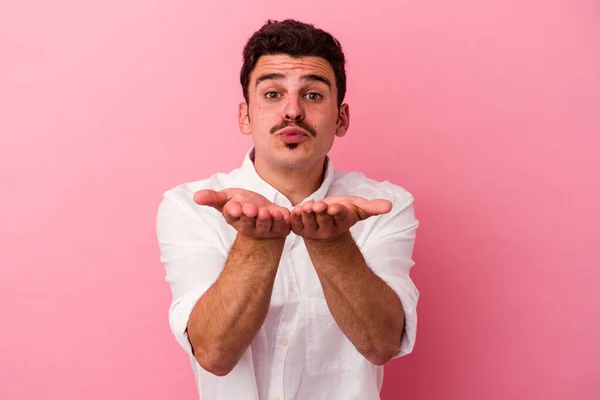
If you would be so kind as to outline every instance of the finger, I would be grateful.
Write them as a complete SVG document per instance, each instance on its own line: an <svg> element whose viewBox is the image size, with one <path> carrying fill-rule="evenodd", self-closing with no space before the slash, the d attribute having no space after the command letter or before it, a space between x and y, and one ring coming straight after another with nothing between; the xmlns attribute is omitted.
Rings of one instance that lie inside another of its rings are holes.
<svg viewBox="0 0 600 400"><path fill-rule="evenodd" d="M312 201L307 201L307 202L299 206L303 211L310 212L313 210L313 205L316 204Z"/></svg>
<svg viewBox="0 0 600 400"><path fill-rule="evenodd" d="M326 202L322 201L318 201L313 203L312 209L316 214L322 213L326 211L328 206Z"/></svg>
<svg viewBox="0 0 600 400"><path fill-rule="evenodd" d="M242 214L240 218L241 225L241 229L242 229L244 233L249 234L255 231L256 227L256 218L258 211L256 207L252 204L244 204L242 207Z"/></svg>
<svg viewBox="0 0 600 400"><path fill-rule="evenodd" d="M281 208L282 217L283 230L288 232L288 234L291 229L291 215L290 210L286 208Z"/></svg>
<svg viewBox="0 0 600 400"><path fill-rule="evenodd" d="M333 220L333 225L336 227L351 227L354 223L351 218L353 213L349 208L344 206L340 204L333 204L328 207L328 214L332 216Z"/></svg>
<svg viewBox="0 0 600 400"><path fill-rule="evenodd" d="M271 227L271 231L274 232L279 232L284 225L284 216L282 212L278 206L274 205L271 205L267 207L268 212L269 211L272 222Z"/></svg>
<svg viewBox="0 0 600 400"><path fill-rule="evenodd" d="M319 230L325 230L328 232L332 230L334 226L334 221L332 216L327 213L327 209L328 207L326 203L322 202L316 202L313 207L313 211L315 212L316 220Z"/></svg>
<svg viewBox="0 0 600 400"><path fill-rule="evenodd" d="M269 207L267 208L273 221L279 221L283 220L283 213L275 206L273 207Z"/></svg>
<svg viewBox="0 0 600 400"><path fill-rule="evenodd" d="M327 210L328 215L334 216L347 209L347 207L339 203L332 203L334 204L329 204Z"/></svg>
<svg viewBox="0 0 600 400"><path fill-rule="evenodd" d="M272 208L269 208L270 215L272 223L270 228L272 233L278 234L282 232L285 225L283 221L284 221L284 218L280 210Z"/></svg>
<svg viewBox="0 0 600 400"><path fill-rule="evenodd" d="M242 214L242 205L238 202L231 201L227 203L223 209L223 215L228 224L232 224L238 221Z"/></svg>
<svg viewBox="0 0 600 400"><path fill-rule="evenodd" d="M248 217L253 218L257 217L258 213L258 209L255 205L250 203L247 203L242 206L242 211L244 216Z"/></svg>
<svg viewBox="0 0 600 400"><path fill-rule="evenodd" d="M281 213L282 218L283 222L285 225L289 225L290 223L290 210L284 207L278 207L278 209Z"/></svg>
<svg viewBox="0 0 600 400"><path fill-rule="evenodd" d="M258 209L256 223L256 227L259 232L263 234L269 232L271 229L272 223L272 219L271 212L265 207Z"/></svg>
<svg viewBox="0 0 600 400"><path fill-rule="evenodd" d="M295 234L300 235L304 228L302 217L302 211L299 209L295 209L291 212L290 217L290 225L291 229Z"/></svg>
<svg viewBox="0 0 600 400"><path fill-rule="evenodd" d="M196 203L200 205L204 205L209 206L216 208L221 211L223 207L227 202L229 198L228 194L223 191L205 190L201 190L194 193L193 198Z"/></svg>
<svg viewBox="0 0 600 400"><path fill-rule="evenodd" d="M312 207L310 210L306 210L304 206L303 208L302 213L302 221L305 230L309 230L316 231L318 228L318 226L315 213L313 212Z"/></svg>

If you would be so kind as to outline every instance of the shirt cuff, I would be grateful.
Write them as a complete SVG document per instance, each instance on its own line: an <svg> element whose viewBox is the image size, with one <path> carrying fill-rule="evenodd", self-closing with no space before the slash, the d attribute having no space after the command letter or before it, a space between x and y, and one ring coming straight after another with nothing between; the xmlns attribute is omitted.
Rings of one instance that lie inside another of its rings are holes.
<svg viewBox="0 0 600 400"><path fill-rule="evenodd" d="M391 359L398 358L410 354L413 350L415 345L417 329L417 305L419 292L412 282L408 282L395 276L388 276L384 275L380 278L385 281L399 297L404 311L404 329L399 350Z"/></svg>
<svg viewBox="0 0 600 400"><path fill-rule="evenodd" d="M193 350L187 334L187 327L190 315L195 306L199 300L212 285L215 282L211 282L193 291L188 293L172 302L169 311L169 322L171 330L180 346L190 357L194 358Z"/></svg>

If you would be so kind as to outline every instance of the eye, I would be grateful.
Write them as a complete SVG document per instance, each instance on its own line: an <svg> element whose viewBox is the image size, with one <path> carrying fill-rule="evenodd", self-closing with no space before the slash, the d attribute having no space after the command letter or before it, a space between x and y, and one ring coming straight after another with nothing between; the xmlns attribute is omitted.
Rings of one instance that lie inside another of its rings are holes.
<svg viewBox="0 0 600 400"><path fill-rule="evenodd" d="M272 91L265 93L265 97L272 100L276 99L280 97L280 94L277 92Z"/></svg>
<svg viewBox="0 0 600 400"><path fill-rule="evenodd" d="M308 93L304 96L309 100L315 101L320 99L323 97L319 93L311 92Z"/></svg>

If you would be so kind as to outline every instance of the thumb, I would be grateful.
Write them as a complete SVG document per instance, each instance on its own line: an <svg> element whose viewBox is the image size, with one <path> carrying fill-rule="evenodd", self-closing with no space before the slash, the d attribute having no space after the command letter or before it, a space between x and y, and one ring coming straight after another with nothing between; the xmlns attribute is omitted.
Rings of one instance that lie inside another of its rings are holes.
<svg viewBox="0 0 600 400"><path fill-rule="evenodd" d="M225 191L216 191L206 189L208 190L201 190L194 193L194 200L197 204L202 205L210 206L215 208L221 211L223 207L229 199L229 197Z"/></svg>
<svg viewBox="0 0 600 400"><path fill-rule="evenodd" d="M392 208L392 204L390 201L383 199L374 199L376 200L367 201L358 205L362 212L358 212L362 220L363 219L373 216L383 214L390 212Z"/></svg>

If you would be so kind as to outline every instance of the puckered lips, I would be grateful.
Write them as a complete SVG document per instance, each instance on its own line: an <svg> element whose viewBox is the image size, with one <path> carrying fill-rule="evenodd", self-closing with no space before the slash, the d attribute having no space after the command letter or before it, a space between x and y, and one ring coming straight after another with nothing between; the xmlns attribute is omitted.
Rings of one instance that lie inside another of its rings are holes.
<svg viewBox="0 0 600 400"><path fill-rule="evenodd" d="M296 127L286 127L277 133L285 143L289 144L300 143L309 139L311 135L306 131L300 128Z"/></svg>

